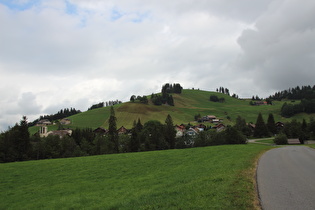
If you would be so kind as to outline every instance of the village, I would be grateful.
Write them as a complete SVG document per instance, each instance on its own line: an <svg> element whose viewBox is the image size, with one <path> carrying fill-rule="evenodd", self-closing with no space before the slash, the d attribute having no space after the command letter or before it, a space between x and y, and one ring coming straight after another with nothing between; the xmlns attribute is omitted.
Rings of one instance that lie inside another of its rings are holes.
<svg viewBox="0 0 315 210"><path fill-rule="evenodd" d="M186 124L175 125L174 128L176 132L176 139L184 136L195 137L201 132L211 129L216 130L218 133L224 130L226 126L223 123L223 119L220 119L213 115L207 115L192 123L196 125L191 125L190 123ZM46 137L50 135L54 135L58 136L62 138L67 135L67 136L71 136L73 130L63 128L71 124L71 119L65 118L57 122L59 123L63 129L48 131L48 126L56 124L56 122L52 122L46 119L43 119L37 122L36 126L39 127L39 131L35 133L41 137ZM122 126L117 130L118 135L131 135L131 129L128 129ZM101 135L106 135L108 132L108 130L102 127L99 127L95 129L94 128L93 133ZM210 122L214 126L209 126ZM207 122L208 126L204 124Z"/></svg>

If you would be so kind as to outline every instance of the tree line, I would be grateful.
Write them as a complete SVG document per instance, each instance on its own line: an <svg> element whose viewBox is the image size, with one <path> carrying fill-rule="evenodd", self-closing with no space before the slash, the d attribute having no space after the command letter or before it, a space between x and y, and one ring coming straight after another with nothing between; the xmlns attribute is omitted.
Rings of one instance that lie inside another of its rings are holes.
<svg viewBox="0 0 315 210"><path fill-rule="evenodd" d="M143 126L139 118L137 122L135 120L129 136L126 134L118 135L118 133L114 108L111 106L110 115L108 120L109 124L107 135L101 135L94 132L91 128L81 129L74 129L71 136L62 137L50 135L46 137L41 137L37 135L30 136L27 125L27 120L24 116L20 123L16 125L7 131L0 134L0 162L7 162L31 160L72 157L118 153L127 152L150 151L154 150L171 149L175 149L175 138L176 134L171 116L169 114L167 117L164 124L154 120L148 121Z"/></svg>
<svg viewBox="0 0 315 210"><path fill-rule="evenodd" d="M309 99L307 100L315 99L315 84L312 88L309 84L308 86L301 86L303 87L298 86L294 88L290 88L287 90L285 90L277 92L273 95L269 96L270 99L275 100L289 99L290 100L296 100Z"/></svg>
<svg viewBox="0 0 315 210"><path fill-rule="evenodd" d="M64 108L66 109L62 109L55 114L47 115L40 116L40 117L32 122L29 122L28 125L30 127L35 125L41 120L46 119L52 122L53 121L54 121L68 117L76 114L81 113L81 111L74 108Z"/></svg>
<svg viewBox="0 0 315 210"><path fill-rule="evenodd" d="M222 93L228 95L230 95L229 89L228 88L220 87L221 88L217 88L216 91L217 92Z"/></svg>
<svg viewBox="0 0 315 210"><path fill-rule="evenodd" d="M166 84L162 86L161 94L156 94L152 93L150 99L154 105L158 105L167 104L171 106L174 106L174 100L172 95L170 93L181 94L182 90L183 89L181 85L177 83L172 84L168 83L166 83ZM137 101L144 104L148 104L149 100L148 100L147 96L138 96L132 95L130 98L130 102L137 102Z"/></svg>
<svg viewBox="0 0 315 210"><path fill-rule="evenodd" d="M225 131L218 134L213 130L205 131L205 133L201 132L198 136L194 137L187 135L177 138L172 118L170 115L167 116L164 124L155 120L150 120L143 125L140 120L134 122L129 135L125 134L118 135L114 108L111 106L108 131L106 135L99 135L89 128L83 129L74 129L71 136L66 136L62 138L58 136L49 135L48 137L41 137L38 135L31 136L28 130L26 117L24 117L19 124L17 124L12 128L5 132L0 134L0 162L7 162L31 160L72 157L107 154L117 153L149 151L204 146L210 145L227 144L246 143L246 137L234 128L229 126Z"/></svg>
<svg viewBox="0 0 315 210"><path fill-rule="evenodd" d="M281 116L286 117L290 117L296 114L303 112L305 112L309 114L311 113L315 113L315 99L302 99L300 103L294 104L296 103L289 103L285 102L281 108Z"/></svg>
<svg viewBox="0 0 315 210"><path fill-rule="evenodd" d="M89 108L87 109L90 110L104 107L107 106L105 107L113 106L117 104L121 104L123 102L118 100L112 100L114 101L99 102L101 103L94 104Z"/></svg>

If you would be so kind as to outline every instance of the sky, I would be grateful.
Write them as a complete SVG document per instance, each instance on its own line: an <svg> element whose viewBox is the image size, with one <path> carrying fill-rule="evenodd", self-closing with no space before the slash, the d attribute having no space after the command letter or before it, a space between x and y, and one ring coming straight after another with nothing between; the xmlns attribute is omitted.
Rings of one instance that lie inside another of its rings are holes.
<svg viewBox="0 0 315 210"><path fill-rule="evenodd" d="M128 101L131 95L149 95L160 91L164 83L180 83L185 89L192 88L213 91L222 86L243 99L254 96L267 97L275 92L298 86L314 85L315 71L315 0L240 0L236 1L226 0L148 0L9 0L0 0L0 132L17 123L25 115L31 121L45 114L53 114L62 109L71 107L85 111L92 105L100 102L114 100Z"/></svg>

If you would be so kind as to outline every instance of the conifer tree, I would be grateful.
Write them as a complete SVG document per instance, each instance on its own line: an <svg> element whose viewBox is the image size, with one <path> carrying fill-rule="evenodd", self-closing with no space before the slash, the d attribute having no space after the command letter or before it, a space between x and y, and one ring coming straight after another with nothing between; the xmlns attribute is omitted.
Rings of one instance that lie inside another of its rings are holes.
<svg viewBox="0 0 315 210"><path fill-rule="evenodd" d="M254 137L267 137L268 135L268 130L266 125L264 121L261 113L260 112L257 118L256 124L254 132Z"/></svg>
<svg viewBox="0 0 315 210"><path fill-rule="evenodd" d="M276 129L274 117L272 113L270 113L268 117L267 124L268 131L273 134L276 134Z"/></svg>
<svg viewBox="0 0 315 210"><path fill-rule="evenodd" d="M108 132L109 136L109 140L110 140L113 146L113 152L119 153L119 148L118 135L116 122L117 120L115 116L115 112L113 106L111 106L110 111L109 124L109 128Z"/></svg>
<svg viewBox="0 0 315 210"><path fill-rule="evenodd" d="M165 140L168 142L170 149L174 149L175 147L175 142L176 132L174 128L172 117L168 114L166 119L165 122L166 123L165 126L165 130L164 134L165 136Z"/></svg>

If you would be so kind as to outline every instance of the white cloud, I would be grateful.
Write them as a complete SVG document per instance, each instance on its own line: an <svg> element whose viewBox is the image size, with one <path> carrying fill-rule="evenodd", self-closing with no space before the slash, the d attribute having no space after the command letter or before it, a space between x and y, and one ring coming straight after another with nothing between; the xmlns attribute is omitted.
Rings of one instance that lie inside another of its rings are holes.
<svg viewBox="0 0 315 210"><path fill-rule="evenodd" d="M131 95L145 95L160 91L161 86L167 82L179 82L186 88L194 87L212 91L223 85L241 96L250 96L257 94L267 96L280 88L288 88L301 83L311 84L312 73L306 73L314 68L314 3L310 0L302 3L292 0L244 0L232 2L225 0L202 0L197 2L189 0L173 1L162 0L158 1L121 0L115 1L89 0L76 0L24 1L8 4L0 3L0 71L1 75L0 82L1 95L0 128L4 129L9 124L20 120L22 115L29 114L31 119L42 114L51 114L67 107L85 110L94 103L111 100L128 100ZM30 102L26 106L22 106L26 101Z"/></svg>

